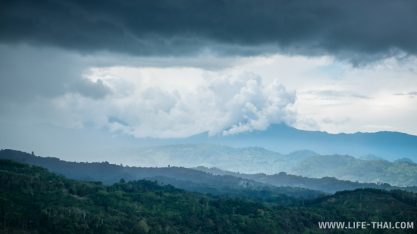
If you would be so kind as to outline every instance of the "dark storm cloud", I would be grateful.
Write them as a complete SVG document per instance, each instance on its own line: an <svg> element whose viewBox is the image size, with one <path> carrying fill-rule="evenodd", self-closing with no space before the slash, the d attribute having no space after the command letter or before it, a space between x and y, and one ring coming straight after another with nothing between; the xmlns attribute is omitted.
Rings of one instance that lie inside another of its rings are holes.
<svg viewBox="0 0 417 234"><path fill-rule="evenodd" d="M23 1L14 0L1 2L0 33L0 40L4 43L22 42L57 46L85 52L104 50L141 55L173 55L186 54L210 50L229 54L256 53L277 50L289 53L314 54L328 53L353 58L359 54L372 57L387 53L393 50L401 50L409 54L417 54L417 1L411 0L247 0L181 0L117 1L101 0Z"/></svg>
<svg viewBox="0 0 417 234"><path fill-rule="evenodd" d="M96 99L101 99L112 93L111 89L101 80L94 81L84 78L83 73L87 72L89 66L99 64L101 62L94 61L74 53L64 53L60 50L48 48L35 48L24 46L19 46L15 47L11 46L0 45L0 102L5 101L25 101L32 100L37 97L46 97L50 98L62 95L66 93L77 93L85 97ZM102 65L107 64L102 62Z"/></svg>
<svg viewBox="0 0 417 234"><path fill-rule="evenodd" d="M0 45L0 102L12 101L23 101L32 100L37 96L53 97L61 95L67 91L70 84L79 82L84 66L79 56L63 53L58 50L48 49L36 49L29 47L17 47Z"/></svg>

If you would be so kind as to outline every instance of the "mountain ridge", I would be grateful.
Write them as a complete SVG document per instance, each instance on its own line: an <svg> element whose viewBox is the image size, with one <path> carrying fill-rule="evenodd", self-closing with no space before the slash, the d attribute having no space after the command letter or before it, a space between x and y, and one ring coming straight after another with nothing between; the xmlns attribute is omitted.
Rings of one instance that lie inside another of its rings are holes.
<svg viewBox="0 0 417 234"><path fill-rule="evenodd" d="M362 189L341 192L296 204L285 206L251 201L241 198L214 197L196 193L192 193L169 186L161 186L154 182L143 180L126 182L122 181L106 187L100 183L71 180L50 172L43 168L0 159L0 214L2 218L0 229L6 233L165 233L321 233L317 223L329 220L336 220L344 222L351 222L353 216L363 220L375 221L404 222L417 215L417 194L397 190L389 191L370 189ZM351 233L352 230L340 229L337 233ZM413 233L413 228L401 230L405 233ZM389 233L393 230L378 230L378 233Z"/></svg>
<svg viewBox="0 0 417 234"><path fill-rule="evenodd" d="M386 184L364 183L345 181L327 177L321 178L308 178L295 175L291 175L283 172L274 175L258 174L243 174L239 173L222 171L213 177L213 170L209 171L205 171L200 168L166 167L159 168L135 167L117 165L106 162L94 163L67 162L53 157L42 157L14 150L0 150L0 159L6 159L15 161L44 167L52 171L70 178L92 181L101 181L106 184L112 184L123 179L127 181L141 179L146 179L155 180L166 184L170 184L186 190L216 194L227 194L232 195L245 192L259 198L257 193L261 191L265 191L266 198L270 199L279 194L286 194L295 197L302 195L303 191L308 196L313 197L321 194L316 191L327 193L333 193L338 191L355 189L360 188L374 188L391 190L396 189L415 191L413 187L403 188L392 186Z"/></svg>
<svg viewBox="0 0 417 234"><path fill-rule="evenodd" d="M159 145L168 144L190 144L205 143L226 145L234 147L261 147L273 151L287 154L299 150L309 150L314 151L320 154L345 154L357 156L370 155L372 154L387 160L391 161L405 157L410 158L417 163L417 136L400 132L389 131L367 132L343 133L330 133L322 131L310 131L297 129L284 124L274 124L263 130L255 130L232 135L217 135L211 136L207 133L202 133L185 138L175 139L154 139L149 141Z"/></svg>

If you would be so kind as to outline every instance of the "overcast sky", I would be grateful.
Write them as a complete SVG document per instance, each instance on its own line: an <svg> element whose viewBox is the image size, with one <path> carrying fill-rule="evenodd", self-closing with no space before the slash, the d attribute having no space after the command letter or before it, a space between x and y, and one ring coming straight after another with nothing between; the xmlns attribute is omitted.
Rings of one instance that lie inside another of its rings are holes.
<svg viewBox="0 0 417 234"><path fill-rule="evenodd" d="M263 130L272 124L283 123L302 129L327 131L332 133L366 131L398 131L417 135L417 19L417 0L314 0L209 0L89 1L81 0L45 1L14 0L0 2L0 146L28 150L35 149L52 154L59 152L59 148L70 148L66 142L78 145L96 145L66 152L66 154L93 151L102 141L120 145L146 137L159 138L177 138L203 133L228 135L255 130Z"/></svg>

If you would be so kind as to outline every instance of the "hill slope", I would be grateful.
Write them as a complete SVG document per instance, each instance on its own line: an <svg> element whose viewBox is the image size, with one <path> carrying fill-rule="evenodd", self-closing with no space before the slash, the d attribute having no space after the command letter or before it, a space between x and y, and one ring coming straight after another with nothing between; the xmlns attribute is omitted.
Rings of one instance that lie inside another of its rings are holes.
<svg viewBox="0 0 417 234"><path fill-rule="evenodd" d="M160 186L152 182L144 181L121 182L110 186L104 186L98 183L73 181L48 172L44 169L8 161L0 160L0 213L1 217L0 228L4 233L22 233L27 232L50 233L286 233L318 232L317 222L335 220L342 221L364 220L371 221L413 221L417 215L417 194L398 191L362 190L340 193L319 199L304 205L284 207L235 199L214 198L182 191L169 186ZM392 230L381 230L381 233L387 233ZM411 233L416 230L402 230Z"/></svg>
<svg viewBox="0 0 417 234"><path fill-rule="evenodd" d="M190 144L188 145L173 145L146 147L137 150L137 157L131 160L138 165L152 165L165 166L169 164L179 166L192 167L203 166L211 168L216 167L224 170L250 174L262 173L269 174L276 174L280 172L285 172L302 176L318 178L327 176L345 180L357 181L365 183L387 183L397 186L417 186L417 164L403 159L392 162L374 158L365 160L347 155L333 154L335 155L320 155L312 151L298 151L288 154L281 154L258 147L242 148L236 148L220 145L198 144Z"/></svg>
<svg viewBox="0 0 417 234"><path fill-rule="evenodd" d="M377 183L364 183L354 182L346 180L339 180L333 177L311 178L300 176L288 174L284 172L276 174L268 175L263 173L253 174L248 174L231 172L222 170L215 168L197 167L195 169L207 172L216 175L229 175L242 178L248 179L262 183L271 185L276 186L285 186L298 187L310 189L315 190L319 190L328 193L334 193L340 191L349 190L353 190L361 188L370 188L390 190L397 189L405 190L410 191L417 192L417 187L400 187L392 186L386 183L385 184Z"/></svg>
<svg viewBox="0 0 417 234"><path fill-rule="evenodd" d="M346 180L377 183L387 183L398 186L417 186L417 164L406 160L398 160L394 162L390 162L383 160L363 160L355 158L351 156L343 155L321 155L319 156L313 156L301 161L290 170L291 173L308 177L321 177L328 176Z"/></svg>
<svg viewBox="0 0 417 234"><path fill-rule="evenodd" d="M340 180L328 177L318 178L310 178L282 173L269 175L262 173L253 174L237 173L213 168L199 167L194 168L172 167L153 168L145 167L130 167L111 164L106 162L100 163L80 163L63 161L57 158L36 156L19 151L9 150L2 150L0 153L0 159L8 159L16 161L40 166L69 178L82 180L99 181L109 185L119 181L122 178L128 181L132 180L145 179L155 180L165 184L170 184L186 190L221 195L237 195L241 196L245 194L249 197L259 200L272 201L283 201L282 195L298 198L314 198L322 195L319 191L327 193L333 193L338 191L349 190L360 188L399 189L415 191L416 187L396 187L388 184L362 183ZM279 157L292 157L294 162L302 161L308 159L313 152L305 151L301 151L292 154ZM257 152L258 149L251 149L251 152ZM180 146L169 146L169 149ZM230 148L236 152L242 151ZM236 161L244 161L237 158ZM265 164L272 167L271 164Z"/></svg>
<svg viewBox="0 0 417 234"><path fill-rule="evenodd" d="M51 171L69 178L74 179L90 181L100 181L108 185L118 182L123 179L127 181L143 179L153 180L163 184L169 184L186 190L217 195L239 196L259 200L274 202L288 203L295 202L300 198L316 198L323 195L322 192L310 190L302 188L283 186L279 187L265 184L248 179L226 175L214 175L197 170L180 167L152 168L134 167L124 167L106 162L100 163L80 163L63 161L57 158L36 156L19 151L9 150L2 150L0 153L0 159L7 159L39 166L44 167Z"/></svg>

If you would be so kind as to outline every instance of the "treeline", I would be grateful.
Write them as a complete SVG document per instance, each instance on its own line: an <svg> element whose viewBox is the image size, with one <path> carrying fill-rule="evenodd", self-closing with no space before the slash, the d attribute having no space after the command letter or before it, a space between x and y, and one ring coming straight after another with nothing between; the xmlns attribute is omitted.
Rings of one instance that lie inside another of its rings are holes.
<svg viewBox="0 0 417 234"><path fill-rule="evenodd" d="M145 179L155 181L161 184L169 184L188 191L217 195L223 195L233 197L245 197L257 201L271 202L285 204L296 203L300 199L310 199L319 197L324 195L322 191L310 190L305 188L286 186L279 187L258 182L252 180L229 175L216 175L193 169L181 167L167 167L163 168L149 167L133 167L116 165L105 162L98 163L70 162L51 157L41 157L23 152L12 150L0 150L0 159L9 159L15 161L43 167L51 171L71 179L91 181L101 181L106 185L110 185L117 182L121 179L128 181Z"/></svg>
<svg viewBox="0 0 417 234"><path fill-rule="evenodd" d="M98 182L87 182L71 180L49 172L45 169L0 159L0 233L7 233L201 233L287 233L320 232L317 226L317 221L354 221L358 220L381 221L416 221L417 213L417 194L401 191L387 191L367 189L348 192L342 192L297 205L284 206L250 201L243 198L228 198L211 196L188 192L169 186L161 186L154 182L144 180L127 182L123 181L110 186L105 186ZM416 230L405 230L411 233Z"/></svg>

